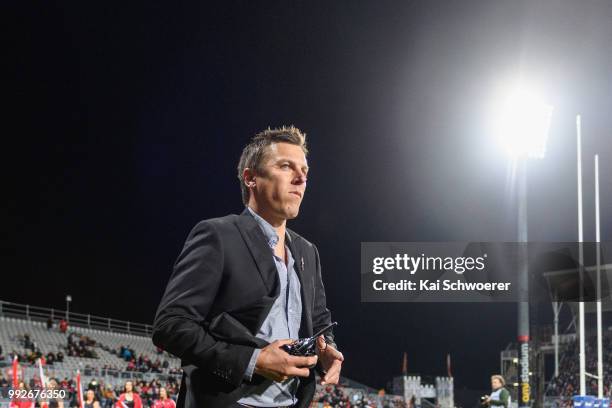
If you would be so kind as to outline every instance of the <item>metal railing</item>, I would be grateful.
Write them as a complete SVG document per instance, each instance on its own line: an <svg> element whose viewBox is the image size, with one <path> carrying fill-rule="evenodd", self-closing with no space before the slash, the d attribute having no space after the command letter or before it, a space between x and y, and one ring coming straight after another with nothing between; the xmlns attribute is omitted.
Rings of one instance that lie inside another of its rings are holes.
<svg viewBox="0 0 612 408"><path fill-rule="evenodd" d="M147 324L133 322L120 320L88 314L69 312L59 309L41 307L9 302L0 300L0 316L17 318L32 321L46 322L50 317L56 324L59 319L65 319L70 326L101 330L145 336L150 337L152 333L152 326Z"/></svg>
<svg viewBox="0 0 612 408"><path fill-rule="evenodd" d="M130 371L102 368L98 368L85 366L79 368L82 376L82 380L85 384L94 379L113 386L122 385L128 380L135 381L143 380L147 382L157 379L164 381L171 381L180 382L183 374L177 374L150 372ZM43 371L46 378L55 378L60 381L65 378L74 380L76 375L76 369L64 367L60 362L53 365L45 365ZM36 366L28 366L20 365L20 374L27 380L34 378L39 379L39 368ZM3 368L9 367L7 362Z"/></svg>

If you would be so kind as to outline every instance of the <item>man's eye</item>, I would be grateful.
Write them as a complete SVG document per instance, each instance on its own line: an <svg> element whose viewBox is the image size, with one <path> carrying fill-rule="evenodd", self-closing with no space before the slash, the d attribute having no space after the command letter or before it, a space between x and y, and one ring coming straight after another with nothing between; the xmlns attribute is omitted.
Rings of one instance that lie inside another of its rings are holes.
<svg viewBox="0 0 612 408"><path fill-rule="evenodd" d="M281 164L281 168L288 168L291 166L287 163L283 163L285 164Z"/></svg>

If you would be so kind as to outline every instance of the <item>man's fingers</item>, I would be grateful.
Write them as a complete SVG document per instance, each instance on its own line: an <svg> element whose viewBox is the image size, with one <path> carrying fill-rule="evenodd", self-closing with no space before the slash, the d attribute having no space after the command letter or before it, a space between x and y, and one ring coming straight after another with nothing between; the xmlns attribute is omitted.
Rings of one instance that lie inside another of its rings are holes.
<svg viewBox="0 0 612 408"><path fill-rule="evenodd" d="M333 361L332 365L325 375L324 376L322 380L322 384L328 383L335 384L339 381L339 376L341 368L341 364L340 361Z"/></svg>
<svg viewBox="0 0 612 408"><path fill-rule="evenodd" d="M290 361L291 364L297 367L307 367L316 365L317 361L318 361L318 357L315 355L316 356L303 357L297 356L293 356L293 357Z"/></svg>
<svg viewBox="0 0 612 408"><path fill-rule="evenodd" d="M340 361L344 361L344 358L342 353L331 346L327 346L330 348L327 350L330 354L331 352L332 357Z"/></svg>
<svg viewBox="0 0 612 408"><path fill-rule="evenodd" d="M331 375L328 373L322 379L321 377L320 385L333 384L331 385L340 383L339 382L339 373L338 373L335 375Z"/></svg>
<svg viewBox="0 0 612 408"><path fill-rule="evenodd" d="M307 368L289 367L287 371L287 375L289 376L293 376L308 377L310 374L310 370Z"/></svg>
<svg viewBox="0 0 612 408"><path fill-rule="evenodd" d="M319 349L325 349L326 347L326 343L325 339L323 335L320 335L317 339L317 344Z"/></svg>
<svg viewBox="0 0 612 408"><path fill-rule="evenodd" d="M325 381L328 381L330 377L331 378L339 374L340 370L340 367L334 364L327 372L324 377Z"/></svg>
<svg viewBox="0 0 612 408"><path fill-rule="evenodd" d="M339 373L327 373L324 377L322 381L322 385L325 384L337 384L339 380Z"/></svg>
<svg viewBox="0 0 612 408"><path fill-rule="evenodd" d="M326 350L325 348L325 352L330 353L332 357L341 361L344 361L344 358L342 353L332 346L328 344Z"/></svg>
<svg viewBox="0 0 612 408"><path fill-rule="evenodd" d="M296 340L290 339L280 339L282 340L277 340L272 343L279 347L284 345L293 343Z"/></svg>
<svg viewBox="0 0 612 408"><path fill-rule="evenodd" d="M318 347L321 352L325 352L330 353L332 357L341 361L345 361L342 353L335 348L329 344L326 343L323 335L322 335L317 338L318 346Z"/></svg>
<svg viewBox="0 0 612 408"><path fill-rule="evenodd" d="M334 376L334 377L327 380L328 381L324 383L328 384L337 385L339 382L339 376Z"/></svg>
<svg viewBox="0 0 612 408"><path fill-rule="evenodd" d="M293 343L296 340L290 339L281 339L273 342L264 349L268 350L263 359L264 352L260 353L258 360L264 360L262 364L268 373L267 377L272 379L277 382L284 382L289 378L297 376L302 377L307 377L311 374L309 368L313 367L317 364L318 358L316 355L307 357L297 356L293 356L285 352L281 352L283 346Z"/></svg>
<svg viewBox="0 0 612 408"><path fill-rule="evenodd" d="M338 373L327 373L323 378L323 382L326 384L338 384L338 380L340 379L340 374Z"/></svg>

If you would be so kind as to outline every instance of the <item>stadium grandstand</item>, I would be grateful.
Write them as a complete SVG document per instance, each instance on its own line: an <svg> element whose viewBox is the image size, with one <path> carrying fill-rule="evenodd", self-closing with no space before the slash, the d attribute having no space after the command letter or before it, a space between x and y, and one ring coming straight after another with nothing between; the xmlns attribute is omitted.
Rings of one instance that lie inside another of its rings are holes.
<svg viewBox="0 0 612 408"><path fill-rule="evenodd" d="M541 299L530 303L530 329L529 372L531 392L530 406L546 408L568 408L574 405L573 397L580 396L580 375L579 330L581 317L577 294L578 282L580 278L579 269L573 268L544 272L548 290L548 299ZM601 264L600 268L601 274L601 320L597 316L597 296L585 296L589 301L584 302L585 376L585 396L596 398L592 404L600 408L610 408L603 405L612 397L612 299L610 282L612 282L612 264ZM510 343L500 353L500 371L506 380L506 387L510 392L513 403L518 400L519 370L518 343ZM584 287L585 293L596 293L596 278L594 274L597 269L593 266L588 266L583 269L587 274ZM598 364L597 333L601 329L602 347L602 397L598 396ZM573 301L554 301L564 289L568 293L574 293L574 297L565 296Z"/></svg>
<svg viewBox="0 0 612 408"><path fill-rule="evenodd" d="M31 404L16 405L11 402L11 391L16 389L14 381L27 390L41 389L41 373L47 389L51 383L57 384L56 388L65 391L61 400L64 407L79 407L78 393L79 385L85 394L91 389L101 408L116 407L125 390L126 382L131 382L143 408L165 408L172 405L159 405L160 391L163 387L172 401L176 401L182 374L179 359L156 347L150 339L152 327L148 325L46 308L0 301L0 408L16 407L25 408L43 406L43 399L33 399ZM406 407L404 396L388 394L343 377L338 386L318 386L311 407Z"/></svg>
<svg viewBox="0 0 612 408"><path fill-rule="evenodd" d="M532 351L530 357L532 370L531 375L531 384L534 398L533 405L545 408L568 408L573 406L572 397L579 394L579 348L577 332L577 303L565 303L567 312L570 316L570 321L558 335L554 334L553 325L539 325L533 330L532 341ZM596 396L598 392L597 387L597 356L596 339L597 327L594 321L594 303L586 303L585 334L586 394ZM602 337L603 345L603 391L604 397L609 398L612 393L612 309L604 310L603 319ZM514 342L500 352L501 372L507 380L507 388L511 391L512 400L516 402L518 381L518 361L517 346ZM557 355L557 369L555 374L555 355Z"/></svg>

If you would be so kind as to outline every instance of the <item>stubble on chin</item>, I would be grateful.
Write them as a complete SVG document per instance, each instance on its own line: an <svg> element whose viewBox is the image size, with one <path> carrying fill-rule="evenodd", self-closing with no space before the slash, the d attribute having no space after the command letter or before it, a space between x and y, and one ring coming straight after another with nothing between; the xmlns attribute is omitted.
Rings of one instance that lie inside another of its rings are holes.
<svg viewBox="0 0 612 408"><path fill-rule="evenodd" d="M297 217L299 213L299 204L297 207L293 208L291 207L287 208L286 213L287 220L288 219L293 219Z"/></svg>

